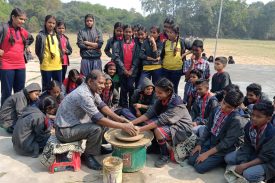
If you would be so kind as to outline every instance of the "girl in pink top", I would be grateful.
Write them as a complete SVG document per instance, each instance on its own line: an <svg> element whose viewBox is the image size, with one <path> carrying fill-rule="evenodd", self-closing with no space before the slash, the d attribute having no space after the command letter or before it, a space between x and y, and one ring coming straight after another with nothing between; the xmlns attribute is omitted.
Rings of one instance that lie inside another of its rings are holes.
<svg viewBox="0 0 275 183"><path fill-rule="evenodd" d="M29 52L28 46L32 44L34 40L31 34L26 30L22 27L26 19L27 19L26 14L24 11L18 8L14 8L11 13L9 22L4 24L0 24L0 61L1 83L1 104L3 104L6 99L11 95L13 89L14 94L15 93L23 89L25 85L26 72L26 68L25 64L27 61L24 56L26 52Z"/></svg>

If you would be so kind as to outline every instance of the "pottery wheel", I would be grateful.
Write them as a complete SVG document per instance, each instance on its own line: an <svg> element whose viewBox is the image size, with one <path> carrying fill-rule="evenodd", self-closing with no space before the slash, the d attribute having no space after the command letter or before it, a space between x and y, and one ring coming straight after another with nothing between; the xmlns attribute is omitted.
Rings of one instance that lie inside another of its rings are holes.
<svg viewBox="0 0 275 183"><path fill-rule="evenodd" d="M116 130L118 131L114 134L117 139L122 141L131 142L137 141L143 138L144 136L144 134L142 133L138 134L140 135L132 136L127 133L127 132L120 130Z"/></svg>
<svg viewBox="0 0 275 183"><path fill-rule="evenodd" d="M140 140L134 141L126 141L118 140L115 134L120 134L121 130L119 129L111 129L106 132L105 132L104 136L107 142L108 142L114 146L116 147L125 148L135 148L144 146L150 143L154 137L153 133L151 131L147 131L143 132L143 136L144 135Z"/></svg>

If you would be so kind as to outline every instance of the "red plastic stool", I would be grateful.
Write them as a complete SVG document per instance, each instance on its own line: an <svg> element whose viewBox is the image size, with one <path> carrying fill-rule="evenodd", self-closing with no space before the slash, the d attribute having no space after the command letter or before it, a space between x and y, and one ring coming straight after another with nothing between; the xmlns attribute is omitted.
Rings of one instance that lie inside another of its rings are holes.
<svg viewBox="0 0 275 183"><path fill-rule="evenodd" d="M54 173L54 169L58 167L65 167L69 166L73 167L74 171L79 171L81 167L81 162L80 153L78 152L73 152L72 159L70 162L57 162L57 160L55 160L55 161L49 168L49 173Z"/></svg>

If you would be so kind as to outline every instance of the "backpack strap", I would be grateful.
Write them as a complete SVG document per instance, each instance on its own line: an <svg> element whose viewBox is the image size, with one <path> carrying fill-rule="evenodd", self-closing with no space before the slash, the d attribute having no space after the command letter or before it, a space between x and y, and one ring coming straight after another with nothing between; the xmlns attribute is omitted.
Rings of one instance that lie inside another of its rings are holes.
<svg viewBox="0 0 275 183"><path fill-rule="evenodd" d="M6 36L8 29L8 27L7 23L1 23L0 30L0 45L3 43L4 39Z"/></svg>

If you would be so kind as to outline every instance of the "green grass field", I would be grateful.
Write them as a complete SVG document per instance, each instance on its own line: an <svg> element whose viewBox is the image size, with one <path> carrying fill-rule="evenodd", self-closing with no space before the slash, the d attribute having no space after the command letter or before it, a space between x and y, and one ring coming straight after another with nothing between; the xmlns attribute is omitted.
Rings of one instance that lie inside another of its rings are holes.
<svg viewBox="0 0 275 183"><path fill-rule="evenodd" d="M242 64L265 65L275 65L275 41L248 40L226 39L220 39L218 42L217 52L217 56L223 56L227 57L229 56L233 56L237 64ZM76 44L77 34L68 34L67 36L69 37L71 45L73 49L73 54L70 56L73 58L79 58L79 49ZM215 39L205 39L204 42L205 54L206 52L207 56L213 55L214 51L215 43ZM102 60L108 60L108 57L105 55L103 50L107 41L109 37L108 35L104 35L104 44L102 48L103 55ZM34 43L31 48L34 52ZM37 34L32 34L35 36Z"/></svg>

